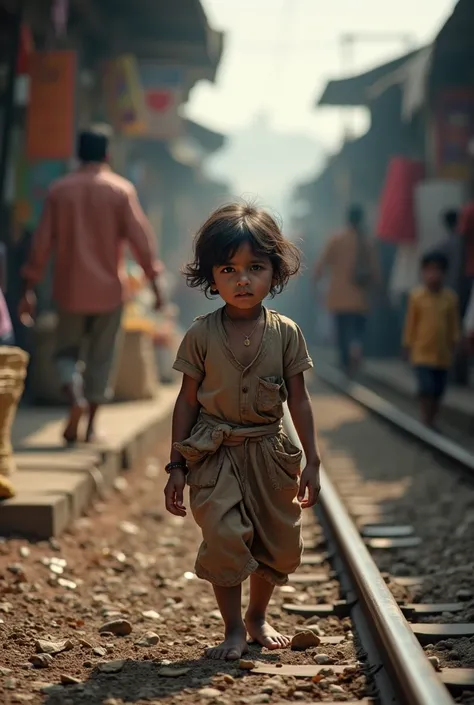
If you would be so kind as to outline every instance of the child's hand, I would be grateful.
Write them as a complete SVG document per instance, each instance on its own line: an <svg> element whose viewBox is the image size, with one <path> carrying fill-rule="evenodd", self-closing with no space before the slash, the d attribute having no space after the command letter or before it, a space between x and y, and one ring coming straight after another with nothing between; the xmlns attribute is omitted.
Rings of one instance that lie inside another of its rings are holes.
<svg viewBox="0 0 474 705"><path fill-rule="evenodd" d="M303 509L310 508L316 504L320 490L320 467L319 463L312 463L307 464L301 476L298 494L298 501L300 502ZM307 499L305 499L306 492L307 490Z"/></svg>
<svg viewBox="0 0 474 705"><path fill-rule="evenodd" d="M183 517L186 516L186 508L183 504L183 495L186 482L186 477L184 471L178 468L174 468L171 472L164 491L165 497L165 504L167 511L174 515Z"/></svg>

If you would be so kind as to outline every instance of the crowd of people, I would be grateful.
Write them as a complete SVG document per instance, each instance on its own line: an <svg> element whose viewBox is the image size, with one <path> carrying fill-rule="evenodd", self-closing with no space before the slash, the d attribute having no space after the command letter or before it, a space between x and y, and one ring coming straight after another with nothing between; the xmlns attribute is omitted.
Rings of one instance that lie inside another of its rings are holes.
<svg viewBox="0 0 474 705"><path fill-rule="evenodd" d="M19 311L20 320L26 325L32 324L36 308L35 287L43 278L50 255L54 254L53 296L58 312L56 336L56 360L58 372L70 409L63 436L67 443L76 443L82 418L87 413L86 441L97 441L95 422L99 406L110 398L114 367L121 339L121 324L124 296L123 248L126 244L152 286L157 310L161 306L160 273L163 269L155 254L151 227L140 205L135 188L130 182L114 173L108 163L108 137L102 131L87 131L79 135L77 153L80 163L78 169L55 182L49 190L38 227L33 237L28 260L22 271L24 285ZM469 374L469 359L474 347L474 305L472 237L474 230L474 204L468 204L460 215L451 208L442 215L446 236L434 249L422 258L420 271L421 287L410 293L402 341L405 354L410 357L416 376L423 422L434 429L440 403L449 379L466 382ZM369 235L364 212L359 205L348 208L345 228L329 238L315 266L314 280L329 275L326 306L333 318L340 368L352 378L358 371L362 361L368 314L374 299L384 296L383 284L375 247ZM0 283L0 345L14 344L13 327L3 293L5 275L3 271ZM78 374L78 356L86 338L88 342L84 374Z"/></svg>

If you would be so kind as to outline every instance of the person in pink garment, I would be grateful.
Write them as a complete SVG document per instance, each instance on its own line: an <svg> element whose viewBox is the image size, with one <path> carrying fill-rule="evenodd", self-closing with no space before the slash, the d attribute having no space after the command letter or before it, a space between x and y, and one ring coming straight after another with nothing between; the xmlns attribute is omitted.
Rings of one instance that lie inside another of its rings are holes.
<svg viewBox="0 0 474 705"><path fill-rule="evenodd" d="M58 312L58 323L56 335L56 360L61 383L70 405L70 412L63 435L66 443L74 443L78 440L79 425L84 412L89 411L85 441L96 442L95 421L98 407L111 397L110 380L116 358L124 297L124 249L127 245L147 277L155 295L156 308L162 306L158 278L161 266L155 257L152 229L139 203L135 188L131 183L113 172L108 165L108 138L101 132L87 131L79 135L78 156L81 163L78 169L53 183L46 198L40 223L34 235L28 260L22 271L24 291L19 308L20 321L31 324L36 308L35 286L42 280L50 256L54 254L53 296ZM78 374L79 359L86 364L84 374Z"/></svg>

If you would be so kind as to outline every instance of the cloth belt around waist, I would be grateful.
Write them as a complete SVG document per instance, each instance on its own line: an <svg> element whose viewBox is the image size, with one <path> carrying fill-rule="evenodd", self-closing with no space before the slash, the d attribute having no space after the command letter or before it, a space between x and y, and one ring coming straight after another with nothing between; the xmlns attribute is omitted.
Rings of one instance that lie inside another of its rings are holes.
<svg viewBox="0 0 474 705"><path fill-rule="evenodd" d="M216 445L216 448L222 445L227 446L235 446L254 442L258 442L261 438L278 435L282 430L282 422L279 420L269 424L264 424L252 426L233 426L207 414L201 414L199 421L208 426L213 441Z"/></svg>

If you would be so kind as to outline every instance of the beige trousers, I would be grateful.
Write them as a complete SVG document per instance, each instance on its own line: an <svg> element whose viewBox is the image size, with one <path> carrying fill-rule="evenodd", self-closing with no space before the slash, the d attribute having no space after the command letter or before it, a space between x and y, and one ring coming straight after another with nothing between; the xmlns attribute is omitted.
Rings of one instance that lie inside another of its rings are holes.
<svg viewBox="0 0 474 705"><path fill-rule="evenodd" d="M250 428L232 428L224 424L214 423L208 418L198 423L190 439L176 446L188 461L191 511L204 536L196 562L196 575L216 585L230 587L240 584L252 573L256 573L274 585L283 585L299 566L303 547L301 533L301 508L296 499L298 489L301 458L302 454L279 429L279 424Z"/></svg>

